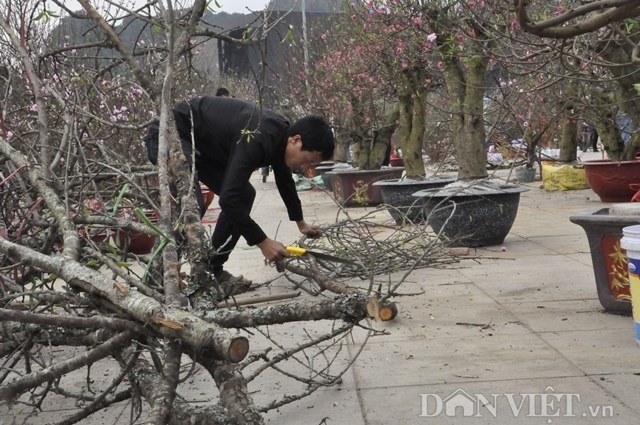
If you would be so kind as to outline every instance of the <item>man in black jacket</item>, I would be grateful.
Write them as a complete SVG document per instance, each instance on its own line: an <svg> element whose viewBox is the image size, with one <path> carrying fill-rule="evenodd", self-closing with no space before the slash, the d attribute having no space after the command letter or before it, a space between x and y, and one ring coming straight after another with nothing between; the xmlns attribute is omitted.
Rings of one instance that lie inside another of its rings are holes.
<svg viewBox="0 0 640 425"><path fill-rule="evenodd" d="M257 245L266 259L270 261L278 261L289 255L283 244L268 237L250 215L256 193L249 181L254 171L260 167L271 166L279 193L287 209L290 221L295 221L300 232L310 237L318 237L321 233L320 228L305 221L291 172L331 158L334 150L334 137L331 129L324 119L318 116L308 116L290 124L283 116L238 99L225 97L204 96L177 104L173 111L177 129L185 154L189 156L195 146L195 166L197 178L217 194L221 211L212 236L212 244L218 253L211 261L211 267L215 277L221 284L234 283L247 286L250 282L236 278L223 268L240 236L244 237L249 245ZM148 135L145 139L148 152L152 151L153 138Z"/></svg>

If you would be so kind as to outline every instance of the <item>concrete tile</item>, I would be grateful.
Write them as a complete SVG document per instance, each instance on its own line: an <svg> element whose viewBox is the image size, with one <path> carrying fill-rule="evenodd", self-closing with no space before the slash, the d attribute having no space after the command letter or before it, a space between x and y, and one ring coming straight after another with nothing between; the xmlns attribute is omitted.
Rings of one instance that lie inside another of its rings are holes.
<svg viewBox="0 0 640 425"><path fill-rule="evenodd" d="M606 313L597 298L580 300L503 303L502 307L509 311L529 328L535 332L539 332L601 330L616 330L633 327L633 319L629 317Z"/></svg>
<svg viewBox="0 0 640 425"><path fill-rule="evenodd" d="M510 261L502 260L485 260L472 268L459 270L461 274L474 281L475 284L492 297L500 302L515 302L528 300L535 301L544 301L591 298L596 296L594 279L592 267L586 265L564 256L552 255L541 255L543 256L519 257Z"/></svg>
<svg viewBox="0 0 640 425"><path fill-rule="evenodd" d="M640 364L638 360L640 356L640 348L635 341L633 325L630 321L628 328L613 330L596 330L574 331L539 333L540 337L580 369L583 373L591 375L595 374L640 373Z"/></svg>
<svg viewBox="0 0 640 425"><path fill-rule="evenodd" d="M497 335L491 336L487 334L482 336L455 338L416 339L383 343L369 342L354 364L354 371L359 388L390 387L412 385L427 385L439 383L468 382L487 380L550 378L560 376L574 376L582 372L546 343L533 335Z"/></svg>
<svg viewBox="0 0 640 425"><path fill-rule="evenodd" d="M640 418L640 395L637 390L640 385L640 374L636 372L631 373L627 373L604 375L601 376L595 375L591 377L597 385L604 389L608 393L612 395L630 409L634 411L636 418ZM628 422L633 424L633 421Z"/></svg>
<svg viewBox="0 0 640 425"><path fill-rule="evenodd" d="M368 425L385 425L393 423L444 425L480 425L499 424L503 425L576 424L601 425L606 424L623 425L637 422L638 412L615 395L604 393L601 387L588 377L552 378L525 380L488 381L458 384L443 384L363 389L361 395ZM640 400L636 394L634 402L636 406ZM465 416L464 406L469 408L466 414L471 416ZM458 402L456 410L451 409Z"/></svg>

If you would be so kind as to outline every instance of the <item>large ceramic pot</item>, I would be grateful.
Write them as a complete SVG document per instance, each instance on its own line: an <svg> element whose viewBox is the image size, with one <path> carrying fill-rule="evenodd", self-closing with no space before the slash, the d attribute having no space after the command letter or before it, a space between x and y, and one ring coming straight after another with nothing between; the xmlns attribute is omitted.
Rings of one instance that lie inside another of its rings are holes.
<svg viewBox="0 0 640 425"><path fill-rule="evenodd" d="M456 180L452 177L441 177L437 176L422 180L394 179L387 179L379 181L373 183L373 186L379 188L384 204L388 205L388 211L397 224L402 224L407 220L414 223L420 223L424 221L423 208L420 200L412 196L415 192L425 189L440 188Z"/></svg>
<svg viewBox="0 0 640 425"><path fill-rule="evenodd" d="M586 176L591 189L599 196L602 202L629 202L636 192L630 188L629 184L640 183L640 161L636 160L626 161L593 160L583 162Z"/></svg>
<svg viewBox="0 0 640 425"><path fill-rule="evenodd" d="M620 241L623 235L622 229L628 226L640 224L640 215L620 215L612 214L611 208L596 208L583 211L579 214L570 217L570 221L582 227L586 234L590 250L598 297L601 304L607 312L618 314L632 314L631 298L627 265L627 258L620 245Z"/></svg>
<svg viewBox="0 0 640 425"><path fill-rule="evenodd" d="M383 201L380 189L372 184L377 181L392 178L400 178L405 168L399 167L389 167L376 170L342 169L335 169L325 174L330 175L335 200L344 207L369 206L380 205Z"/></svg>
<svg viewBox="0 0 640 425"><path fill-rule="evenodd" d="M202 183L200 183L200 189L203 196L204 205L205 207L205 211L209 207L215 198L215 194L209 187Z"/></svg>
<svg viewBox="0 0 640 425"><path fill-rule="evenodd" d="M509 232L516 217L521 193L529 189L514 185L499 185L496 189L483 191L483 193L469 193L455 189L427 189L416 192L414 196L422 199L424 209L423 213L432 229L450 246L480 247L501 244Z"/></svg>

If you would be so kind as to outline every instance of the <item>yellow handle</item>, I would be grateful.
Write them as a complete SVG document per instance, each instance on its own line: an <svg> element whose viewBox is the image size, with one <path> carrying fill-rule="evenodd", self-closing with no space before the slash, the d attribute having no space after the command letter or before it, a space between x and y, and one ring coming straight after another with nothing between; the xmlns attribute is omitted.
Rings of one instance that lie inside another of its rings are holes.
<svg viewBox="0 0 640 425"><path fill-rule="evenodd" d="M306 249L299 247L291 246L287 246L286 249L292 256L301 256L305 254L306 253Z"/></svg>

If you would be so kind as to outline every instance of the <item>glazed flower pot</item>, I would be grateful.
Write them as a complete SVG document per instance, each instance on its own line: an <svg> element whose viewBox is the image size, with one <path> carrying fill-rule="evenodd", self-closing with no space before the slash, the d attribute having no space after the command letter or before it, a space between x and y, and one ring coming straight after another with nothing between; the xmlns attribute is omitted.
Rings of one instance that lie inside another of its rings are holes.
<svg viewBox="0 0 640 425"><path fill-rule="evenodd" d="M423 200L423 211L428 223L446 244L450 246L479 247L502 244L516 218L521 193L529 189L513 185L499 185L497 188L476 193L468 193L457 188L429 189L419 191L412 195Z"/></svg>
<svg viewBox="0 0 640 425"><path fill-rule="evenodd" d="M632 189L629 184L640 183L640 161L637 160L627 161L593 160L583 162L584 168L588 182L591 188L600 198L601 202L629 202L636 192Z"/></svg>
<svg viewBox="0 0 640 425"><path fill-rule="evenodd" d="M377 181L392 178L400 178L405 168L399 167L389 167L376 170L342 169L335 169L325 174L330 175L335 200L344 207L373 206L381 204L383 201L380 189L372 184Z"/></svg>
<svg viewBox="0 0 640 425"><path fill-rule="evenodd" d="M392 179L388 179L377 181L372 184L380 190L384 204L388 205L387 210L397 224L401 225L407 220L414 223L420 223L424 222L423 207L419 199L412 196L415 192L425 189L440 188L456 180L452 177L440 177L436 176L424 180Z"/></svg>
<svg viewBox="0 0 640 425"><path fill-rule="evenodd" d="M586 234L591 256L596 284L597 294L600 302L607 312L618 314L631 314L632 307L626 256L620 245L623 227L640 224L640 215L617 215L611 214L610 208L597 208L584 211L577 215L570 217L570 221L582 227Z"/></svg>
<svg viewBox="0 0 640 425"><path fill-rule="evenodd" d="M201 183L200 184L200 189L203 196L204 205L206 211L213 201L215 197L215 196L214 192L209 189L209 187Z"/></svg>

